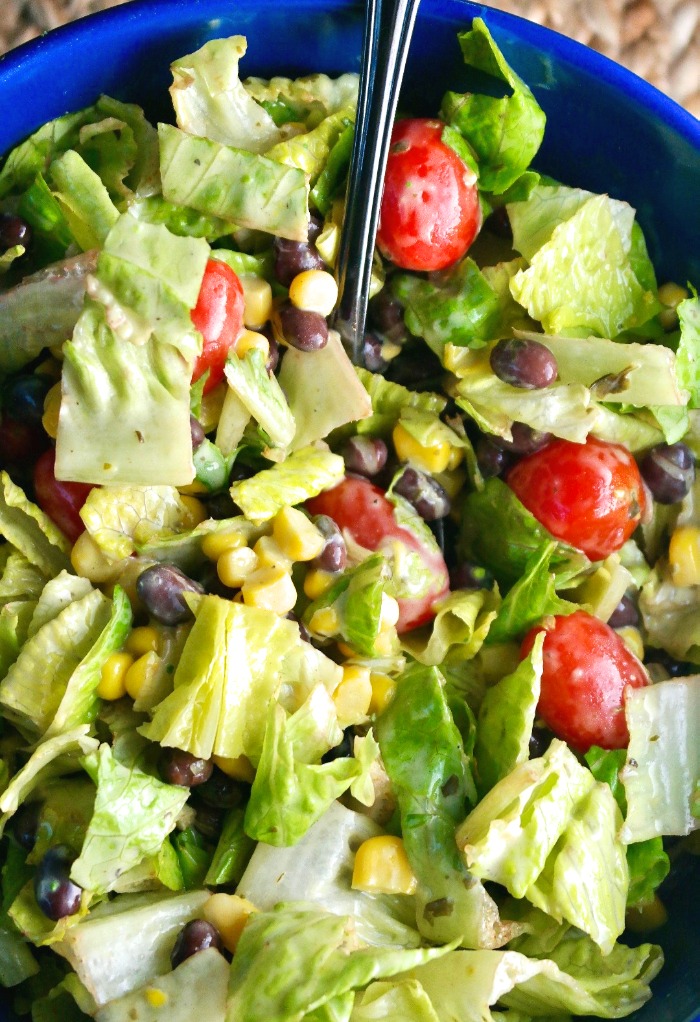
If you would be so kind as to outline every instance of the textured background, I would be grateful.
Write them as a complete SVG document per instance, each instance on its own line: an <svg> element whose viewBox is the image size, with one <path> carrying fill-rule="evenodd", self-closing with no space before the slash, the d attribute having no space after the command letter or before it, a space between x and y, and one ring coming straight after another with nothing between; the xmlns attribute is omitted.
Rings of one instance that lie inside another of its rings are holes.
<svg viewBox="0 0 700 1022"><path fill-rule="evenodd" d="M700 117L700 0L491 0L490 5L547 25L603 52L648 80ZM0 52L75 18L129 0L0 0Z"/></svg>

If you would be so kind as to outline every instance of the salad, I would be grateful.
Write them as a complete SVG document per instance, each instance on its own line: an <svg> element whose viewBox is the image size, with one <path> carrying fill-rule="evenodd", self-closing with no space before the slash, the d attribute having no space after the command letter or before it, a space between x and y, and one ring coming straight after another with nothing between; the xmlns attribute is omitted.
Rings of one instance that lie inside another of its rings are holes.
<svg viewBox="0 0 700 1022"><path fill-rule="evenodd" d="M491 80L486 94L447 92L434 119L401 115L395 127L385 181L362 366L353 366L331 322L338 291L333 276L353 137L357 77L240 78L245 38L216 39L172 64L174 124L151 125L140 108L105 96L44 126L7 155L0 170L0 536L0 810L2 831L0 978L17 1013L47 1020L210 1022L525 1022L628 1015L647 1001L664 957L651 932L664 920L662 881L692 848L700 810L700 491L694 464L700 445L700 302L691 282L657 282L634 210L624 201L562 184L531 169L545 130L544 114L479 19L458 37L466 63Z"/></svg>

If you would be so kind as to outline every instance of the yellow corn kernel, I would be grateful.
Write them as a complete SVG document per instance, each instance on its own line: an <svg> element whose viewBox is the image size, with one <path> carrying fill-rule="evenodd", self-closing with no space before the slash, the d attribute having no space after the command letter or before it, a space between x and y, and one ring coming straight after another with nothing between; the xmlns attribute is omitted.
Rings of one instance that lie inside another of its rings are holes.
<svg viewBox="0 0 700 1022"><path fill-rule="evenodd" d="M313 269L304 271L295 276L291 282L289 289L289 298L292 304L301 310L315 312L325 317L330 316L334 309L338 298L338 288L337 283L333 275L324 270Z"/></svg>
<svg viewBox="0 0 700 1022"><path fill-rule="evenodd" d="M219 421L224 401L228 388L228 382L225 380L210 391L202 396L200 412L198 418L205 433L208 434L214 430Z"/></svg>
<svg viewBox="0 0 700 1022"><path fill-rule="evenodd" d="M160 642L159 635L155 628L148 626L139 626L132 630L125 643L125 650L134 657L138 657L150 652L158 652Z"/></svg>
<svg viewBox="0 0 700 1022"><path fill-rule="evenodd" d="M342 679L332 695L336 710L340 727L344 728L352 724L360 723L366 719L372 699L372 688L369 668L358 664L345 664L343 668Z"/></svg>
<svg viewBox="0 0 700 1022"><path fill-rule="evenodd" d="M464 458L464 452L462 448L450 446L450 450L448 462L446 469L448 471L452 471L458 467L462 462Z"/></svg>
<svg viewBox="0 0 700 1022"><path fill-rule="evenodd" d="M150 1007L158 1008L163 1007L168 1004L169 998L167 993L159 988L153 987L147 987L145 991L145 997Z"/></svg>
<svg viewBox="0 0 700 1022"><path fill-rule="evenodd" d="M155 653L149 652L137 658L127 670L125 676L124 681L126 692L136 702L145 688L149 683L154 672L158 667L159 659Z"/></svg>
<svg viewBox="0 0 700 1022"><path fill-rule="evenodd" d="M206 506L194 496L181 494L181 502L185 505L186 513L186 517L182 524L183 528L194 528L208 517Z"/></svg>
<svg viewBox="0 0 700 1022"><path fill-rule="evenodd" d="M34 367L34 374L51 377L55 380L60 380L61 374L61 366L59 362L51 356L45 358Z"/></svg>
<svg viewBox="0 0 700 1022"><path fill-rule="evenodd" d="M673 583L678 586L690 586L700 584L700 529L694 526L681 526L672 533L669 546L669 562Z"/></svg>
<svg viewBox="0 0 700 1022"><path fill-rule="evenodd" d="M382 713L392 700L396 690L396 681L390 676L382 672L376 672L374 671L370 673L370 681L372 693L368 712L373 715Z"/></svg>
<svg viewBox="0 0 700 1022"><path fill-rule="evenodd" d="M115 652L109 656L103 665L101 673L101 679L97 689L98 696L104 700L115 701L126 695L125 677L129 669L134 663L133 657L127 652Z"/></svg>
<svg viewBox="0 0 700 1022"><path fill-rule="evenodd" d="M307 571L303 584L304 593L311 601L320 598L332 585L336 577L334 573L328 572L321 569L311 569Z"/></svg>
<svg viewBox="0 0 700 1022"><path fill-rule="evenodd" d="M247 546L247 538L240 531L220 531L207 534L202 540L201 548L206 557L215 562L219 559L222 554L230 550L236 550Z"/></svg>
<svg viewBox="0 0 700 1022"><path fill-rule="evenodd" d="M399 421L394 428L392 436L396 454L400 461L409 462L429 473L437 473L445 471L449 464L452 449L450 444L445 440L429 446L421 445L407 430Z"/></svg>
<svg viewBox="0 0 700 1022"><path fill-rule="evenodd" d="M341 655L348 659L352 659L358 655L356 651L346 643L340 640L338 640L336 644L339 652Z"/></svg>
<svg viewBox="0 0 700 1022"><path fill-rule="evenodd" d="M265 279L253 274L242 274L240 278L244 296L244 326L249 329L255 329L264 325L270 317L272 309L272 292L271 285ZM235 349L238 351L238 344Z"/></svg>
<svg viewBox="0 0 700 1022"><path fill-rule="evenodd" d="M255 905L246 899L235 894L215 893L202 906L202 917L216 928L220 935L224 946L230 953L235 953L240 936L251 914L258 911Z"/></svg>
<svg viewBox="0 0 700 1022"><path fill-rule="evenodd" d="M338 614L333 607L325 607L314 612L309 622L309 630L319 636L330 637L337 634L340 623L340 619Z"/></svg>
<svg viewBox="0 0 700 1022"><path fill-rule="evenodd" d="M236 340L235 347L235 351L239 358L244 358L249 351L256 350L261 351L265 360L267 361L270 351L269 339L264 335L258 332L247 329L241 332Z"/></svg>
<svg viewBox="0 0 700 1022"><path fill-rule="evenodd" d="M400 613L399 605L396 599L382 592L379 628L382 631L392 628L396 625L399 619Z"/></svg>
<svg viewBox="0 0 700 1022"><path fill-rule="evenodd" d="M63 342L48 347L51 354L57 361L62 362L64 357L63 348Z"/></svg>
<svg viewBox="0 0 700 1022"><path fill-rule="evenodd" d="M216 563L218 576L222 583L231 588L239 588L259 567L259 559L253 550L248 546L226 549L219 557Z"/></svg>
<svg viewBox="0 0 700 1022"><path fill-rule="evenodd" d="M213 754L212 759L213 763L224 773L231 778L251 784L255 776L255 770L251 762L247 757L243 755L236 757L224 757Z"/></svg>
<svg viewBox="0 0 700 1022"><path fill-rule="evenodd" d="M378 835L363 842L357 850L353 869L352 884L353 889L370 892L402 894L413 894L417 887L417 879L408 860L402 839L391 835Z"/></svg>
<svg viewBox="0 0 700 1022"><path fill-rule="evenodd" d="M244 604L274 612L280 615L285 615L291 611L296 604L297 594L295 586L289 573L280 567L264 567L259 569L247 578L241 589Z"/></svg>
<svg viewBox="0 0 700 1022"><path fill-rule="evenodd" d="M292 563L290 559L281 549L274 538L268 535L264 535L259 538L254 545L253 549L258 558L261 567L280 568L288 572L290 571Z"/></svg>
<svg viewBox="0 0 700 1022"><path fill-rule="evenodd" d="M625 916L625 925L630 931L639 933L651 931L663 925L669 919L664 904L657 895L650 902L638 908L628 909Z"/></svg>
<svg viewBox="0 0 700 1022"><path fill-rule="evenodd" d="M282 552L292 561L310 561L321 553L325 544L325 540L319 529L297 508L288 506L283 508L275 515L272 525L272 537Z"/></svg>
<svg viewBox="0 0 700 1022"><path fill-rule="evenodd" d="M83 532L77 539L71 551L71 563L76 573L97 585L114 581L118 576L123 565L123 560L116 561L107 557L88 532Z"/></svg>
<svg viewBox="0 0 700 1022"><path fill-rule="evenodd" d="M42 420L43 427L49 437L55 439L57 435L62 392L61 391L61 385L60 381L51 387L45 396L44 401Z"/></svg>
<svg viewBox="0 0 700 1022"><path fill-rule="evenodd" d="M204 494L208 492L207 487L196 478L192 483L182 486L178 488L179 492L182 497L189 496L196 496Z"/></svg>
<svg viewBox="0 0 700 1022"><path fill-rule="evenodd" d="M659 299L665 307L658 313L658 318L663 328L668 331L677 328L679 320L678 318L677 307L682 301L689 297L688 291L683 287L673 282L667 282L659 287L658 294Z"/></svg>
<svg viewBox="0 0 700 1022"><path fill-rule="evenodd" d="M640 660L644 660L644 645L642 637L638 629L631 626L626 626L615 629L627 648Z"/></svg>

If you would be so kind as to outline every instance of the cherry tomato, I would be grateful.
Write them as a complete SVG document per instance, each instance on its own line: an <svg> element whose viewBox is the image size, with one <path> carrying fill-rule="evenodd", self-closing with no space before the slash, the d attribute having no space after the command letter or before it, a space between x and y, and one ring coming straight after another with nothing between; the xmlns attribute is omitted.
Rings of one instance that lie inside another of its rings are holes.
<svg viewBox="0 0 700 1022"><path fill-rule="evenodd" d="M506 481L521 502L550 533L580 550L593 560L603 559L620 548L633 533L641 518L646 506L644 486L634 458L625 447L589 437L584 445L558 439L518 462L507 474Z"/></svg>
<svg viewBox="0 0 700 1022"><path fill-rule="evenodd" d="M33 481L36 500L41 509L51 518L73 544L85 528L79 513L92 487L88 484L56 480L54 471L55 457L55 450L49 447L36 462Z"/></svg>
<svg viewBox="0 0 700 1022"><path fill-rule="evenodd" d="M223 380L226 358L243 326L244 294L240 280L234 271L224 262L212 259L207 262L197 302L191 313L192 322L203 338L203 349L194 366L192 381L196 382L208 369L209 375L204 386L204 393L208 393Z"/></svg>
<svg viewBox="0 0 700 1022"><path fill-rule="evenodd" d="M476 176L452 148L441 140L445 124L439 120L408 119L397 121L393 130L385 177L377 240L381 253L402 268L421 271L432 271L447 267L462 257L472 243L481 225L481 215Z"/></svg>
<svg viewBox="0 0 700 1022"><path fill-rule="evenodd" d="M396 630L405 632L429 621L434 616L433 605L450 590L448 571L440 551L427 548L420 538L407 528L398 524L394 516L394 508L381 489L365 479L348 477L340 484L307 502L307 508L313 516L322 514L332 518L341 530L350 535L356 544L371 551L389 548L398 540L409 551L417 553L435 580L427 593L418 597L398 599L400 615Z"/></svg>
<svg viewBox="0 0 700 1022"><path fill-rule="evenodd" d="M640 688L650 683L645 669L614 630L597 618L582 610L569 615L550 618L544 626L543 667L538 713L553 732L577 751L586 752L593 744L608 749L625 748L629 738L624 709L627 687ZM536 627L529 632L522 643L521 656L527 656L541 627Z"/></svg>
<svg viewBox="0 0 700 1022"><path fill-rule="evenodd" d="M29 423L19 421L3 412L0 416L0 465L4 466L21 464L27 461L31 461L46 447L47 439L45 431L39 426Z"/></svg>

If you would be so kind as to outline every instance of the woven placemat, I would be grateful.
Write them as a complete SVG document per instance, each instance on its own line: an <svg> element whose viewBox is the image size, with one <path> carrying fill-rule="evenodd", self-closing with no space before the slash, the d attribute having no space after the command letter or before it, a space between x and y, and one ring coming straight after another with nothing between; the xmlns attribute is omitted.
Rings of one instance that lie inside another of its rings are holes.
<svg viewBox="0 0 700 1022"><path fill-rule="evenodd" d="M512 12L555 29L597 49L635 71L700 117L700 0L490 0L490 6ZM123 3L129 0L0 0L0 53L8 49L80 16Z"/></svg>

